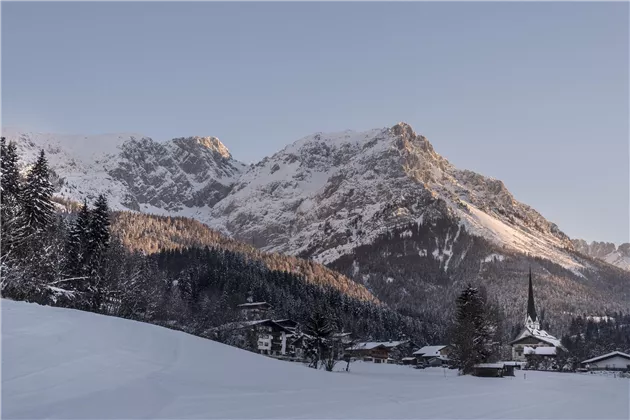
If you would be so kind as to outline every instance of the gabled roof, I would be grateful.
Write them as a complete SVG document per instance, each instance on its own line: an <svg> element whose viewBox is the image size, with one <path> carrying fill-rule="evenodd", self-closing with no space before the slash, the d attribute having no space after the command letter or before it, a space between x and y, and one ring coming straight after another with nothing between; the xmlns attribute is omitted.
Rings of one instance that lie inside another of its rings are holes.
<svg viewBox="0 0 630 420"><path fill-rule="evenodd" d="M500 369L504 368L505 364L503 363L482 363L474 365L475 368L500 368Z"/></svg>
<svg viewBox="0 0 630 420"><path fill-rule="evenodd" d="M371 350L380 347L386 347L382 344L384 343L376 342L360 342L351 347L350 347L346 350Z"/></svg>
<svg viewBox="0 0 630 420"><path fill-rule="evenodd" d="M531 337L556 347L564 348L561 343L560 340L545 331L532 328L528 326L521 331L521 333L509 344L513 344L527 337Z"/></svg>
<svg viewBox="0 0 630 420"><path fill-rule="evenodd" d="M389 349L394 348L402 344L408 343L410 341L387 341L383 342L361 342L357 343L353 346L346 349L347 350L371 350L380 347L388 348Z"/></svg>
<svg viewBox="0 0 630 420"><path fill-rule="evenodd" d="M435 356L439 355L439 352L446 347L448 346L446 345L436 345L432 346L425 346L418 350L413 353L415 355L431 356Z"/></svg>
<svg viewBox="0 0 630 420"><path fill-rule="evenodd" d="M600 356L586 360L580 363L590 363L610 358L617 356L619 356L623 358L626 358L630 360L630 355L619 351L613 351L613 352Z"/></svg>

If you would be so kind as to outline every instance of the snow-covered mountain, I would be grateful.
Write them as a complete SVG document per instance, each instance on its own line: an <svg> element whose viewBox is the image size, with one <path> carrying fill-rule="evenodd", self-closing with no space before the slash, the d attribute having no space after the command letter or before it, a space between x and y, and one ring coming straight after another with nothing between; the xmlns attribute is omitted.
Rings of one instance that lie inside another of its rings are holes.
<svg viewBox="0 0 630 420"><path fill-rule="evenodd" d="M470 232L513 250L552 260L570 269L582 268L582 264L566 252L574 247L566 235L532 208L516 200L501 181L466 170L459 170L437 153L426 138L417 134L408 124L400 123L390 127L361 132L319 133L301 139L250 167L233 159L227 148L216 137L191 137L159 142L138 134L117 134L97 136L61 135L23 132L17 129L3 129L3 135L19 144L19 151L26 161L32 161L40 147L46 151L52 168L59 177L58 195L79 201L105 192L113 208L193 217L237 238L269 251L306 255L326 264L350 252L359 245L369 243L383 233L410 222L427 223L446 217L454 218Z"/></svg>
<svg viewBox="0 0 630 420"><path fill-rule="evenodd" d="M168 213L188 212L192 215L202 213L225 196L247 166L233 159L227 148L215 137L200 137L178 138L162 143L138 134L116 134L89 136L25 132L15 129L3 129L3 134L10 141L15 141L24 164L34 161L40 149L45 149L51 167L59 178L57 182L58 196L79 201L92 198L103 192L108 196L111 207L118 210L127 209L163 214Z"/></svg>
<svg viewBox="0 0 630 420"><path fill-rule="evenodd" d="M576 250L581 253L601 260L625 270L630 271L630 243L623 243L617 247L615 244L607 242L600 242L594 241L590 243L580 239L576 239L572 241Z"/></svg>
<svg viewBox="0 0 630 420"><path fill-rule="evenodd" d="M306 255L324 263L329 263L350 252L359 245L369 243L380 234L410 222L429 223L447 216L455 218L470 232L517 251L550 259L570 269L580 268L581 264L564 251L574 248L569 238L532 208L516 200L501 181L456 168L436 152L426 138L415 133L409 125L400 122L392 127L359 132L318 133L299 140L273 155L250 167L233 159L227 148L216 137L190 137L161 142L136 134L118 134L98 136L71 136L24 132L14 129L2 130L6 138L17 141L21 155L31 162L40 148L46 149L52 168L59 177L58 195L78 201L105 192L113 208L193 217L237 238L251 243L264 250Z"/></svg>
<svg viewBox="0 0 630 420"><path fill-rule="evenodd" d="M213 208L208 222L242 240L249 241L266 250L309 255L321 262L329 263L350 252L359 245L372 242L379 234L409 223L430 223L445 217L454 217L470 232L517 251L553 260L568 268L579 268L582 264L564 251L573 249L570 240L556 225L546 220L532 208L515 200L501 181L456 168L436 152L426 138L415 133L409 125L400 123L390 128L376 129L364 132L318 133L304 138L253 166L240 177L229 195Z"/></svg>
<svg viewBox="0 0 630 420"><path fill-rule="evenodd" d="M516 200L501 181L455 167L435 151L429 141L403 122L393 126L360 132L316 133L299 140L254 165L247 166L235 160L225 146L215 137L192 137L160 142L138 135L64 136L4 130L8 139L17 141L23 157L32 162L39 149L44 148L57 175L58 195L77 201L105 192L112 207L164 215L192 217L229 236L264 250L309 258L322 263L368 288L378 299L397 308L443 313L452 303L459 284L477 279L502 303L512 321L521 318L527 268L533 266L542 305L557 313L571 313L577 310L627 310L630 299L630 276L607 263L594 260L557 227L529 206ZM619 265L618 260L606 258L606 262ZM622 255L628 248L615 251Z"/></svg>

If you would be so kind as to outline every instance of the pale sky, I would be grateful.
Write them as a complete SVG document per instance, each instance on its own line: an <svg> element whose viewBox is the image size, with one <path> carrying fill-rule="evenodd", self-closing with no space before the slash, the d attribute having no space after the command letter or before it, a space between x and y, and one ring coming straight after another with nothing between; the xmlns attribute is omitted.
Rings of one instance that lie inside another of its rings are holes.
<svg viewBox="0 0 630 420"><path fill-rule="evenodd" d="M239 161L254 162L315 131L361 130L389 126L404 120L429 139L438 152L460 167L501 179L517 199L534 207L572 237L621 243L629 241L629 53L629 3L536 2L442 3L284 3L144 3L118 2L2 3L2 124L38 131L95 134L117 132L139 132L159 140L194 135L219 137Z"/></svg>

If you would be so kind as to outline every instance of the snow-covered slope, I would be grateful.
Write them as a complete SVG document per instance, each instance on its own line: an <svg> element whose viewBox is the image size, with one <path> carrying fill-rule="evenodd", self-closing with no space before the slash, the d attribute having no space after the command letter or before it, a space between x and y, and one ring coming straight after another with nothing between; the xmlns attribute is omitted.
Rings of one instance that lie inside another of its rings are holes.
<svg viewBox="0 0 630 420"><path fill-rule="evenodd" d="M627 271L630 271L630 243L625 243L618 246L612 243L594 241L590 243L580 239L577 239L572 241L576 250L584 254L601 260Z"/></svg>
<svg viewBox="0 0 630 420"><path fill-rule="evenodd" d="M180 138L165 142L158 142L138 134L115 134L88 136L25 132L18 129L3 129L3 135L18 144L18 151L25 167L34 161L41 148L45 150L51 167L59 178L57 182L57 194L66 198L76 200L91 199L102 193L108 196L111 208L119 210L128 209L164 214L179 213L191 216L203 211L225 196L236 179L245 168L244 164L234 160L225 146L216 137L200 137Z"/></svg>
<svg viewBox="0 0 630 420"><path fill-rule="evenodd" d="M9 419L208 419L212 418L235 419L264 418L354 419L415 418L467 419L516 418L627 419L629 415L628 380L595 375L527 372L526 380L520 372L514 379L459 377L455 371L436 368L417 370L405 366L353 363L350 372L315 371L300 364L278 361L180 332L147 324L80 311L2 300L2 418Z"/></svg>
<svg viewBox="0 0 630 420"><path fill-rule="evenodd" d="M427 223L446 217L456 217L468 231L520 252L551 259L568 268L580 268L582 264L564 251L572 248L569 238L532 208L515 200L501 181L456 168L436 152L426 138L416 134L408 124L401 123L392 127L361 132L319 133L302 139L252 167L241 176L230 194L213 208L208 222L240 239L250 241L267 250L291 253L306 253L321 262L328 263L351 251L358 245L372 241L379 234L410 222Z"/></svg>

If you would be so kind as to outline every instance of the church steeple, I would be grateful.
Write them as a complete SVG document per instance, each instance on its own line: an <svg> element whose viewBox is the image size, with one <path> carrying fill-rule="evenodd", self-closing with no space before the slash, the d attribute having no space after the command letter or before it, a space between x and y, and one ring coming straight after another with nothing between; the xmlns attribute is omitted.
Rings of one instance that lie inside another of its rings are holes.
<svg viewBox="0 0 630 420"><path fill-rule="evenodd" d="M536 312L533 293L532 274L531 267L530 265L529 274L529 282L528 301L526 322L526 326L536 329L540 329L538 318Z"/></svg>

